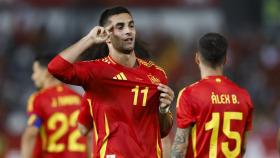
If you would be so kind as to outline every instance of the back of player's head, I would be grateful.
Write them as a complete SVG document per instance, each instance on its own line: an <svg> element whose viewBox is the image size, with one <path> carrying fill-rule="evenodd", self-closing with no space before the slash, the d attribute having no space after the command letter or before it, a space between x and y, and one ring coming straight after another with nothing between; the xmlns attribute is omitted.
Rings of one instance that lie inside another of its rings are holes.
<svg viewBox="0 0 280 158"><path fill-rule="evenodd" d="M198 50L200 54L201 54L203 59L201 59L212 67L215 68L220 65L223 64L226 57L227 48L228 46L227 40L221 35L217 33L207 33L199 39L198 46Z"/></svg>
<svg viewBox="0 0 280 158"><path fill-rule="evenodd" d="M130 11L126 8L121 6L119 6L110 8L104 10L101 15L99 21L99 25L101 26L105 26L107 24L108 20L111 16L119 14L126 13L130 15L131 15Z"/></svg>
<svg viewBox="0 0 280 158"><path fill-rule="evenodd" d="M38 62L41 67L47 68L48 64L54 57L53 55L47 54L39 54L35 56L34 62Z"/></svg>

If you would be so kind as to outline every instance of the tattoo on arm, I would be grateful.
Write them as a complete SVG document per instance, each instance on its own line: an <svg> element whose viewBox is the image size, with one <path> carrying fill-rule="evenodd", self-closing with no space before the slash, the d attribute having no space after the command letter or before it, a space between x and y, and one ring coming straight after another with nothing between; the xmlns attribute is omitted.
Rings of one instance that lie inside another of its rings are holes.
<svg viewBox="0 0 280 158"><path fill-rule="evenodd" d="M188 143L188 139L190 128L180 129L182 128L177 128L177 129L174 141L172 146L171 153L171 158L184 158L187 150Z"/></svg>

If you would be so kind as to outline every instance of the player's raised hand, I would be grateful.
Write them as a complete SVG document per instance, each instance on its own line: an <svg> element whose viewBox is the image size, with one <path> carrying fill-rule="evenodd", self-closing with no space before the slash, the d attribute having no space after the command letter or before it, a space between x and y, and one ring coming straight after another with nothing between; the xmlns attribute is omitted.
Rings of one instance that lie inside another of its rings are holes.
<svg viewBox="0 0 280 158"><path fill-rule="evenodd" d="M159 84L157 88L158 88L159 91L161 91L160 98L160 108L164 108L162 109L169 107L167 106L171 106L170 105L174 99L174 93L172 89L166 85L162 84Z"/></svg>
<svg viewBox="0 0 280 158"><path fill-rule="evenodd" d="M114 25L110 25L106 27L98 26L96 26L91 30L87 36L92 40L93 44L100 44L106 42L106 41L110 36L112 32L113 26Z"/></svg>

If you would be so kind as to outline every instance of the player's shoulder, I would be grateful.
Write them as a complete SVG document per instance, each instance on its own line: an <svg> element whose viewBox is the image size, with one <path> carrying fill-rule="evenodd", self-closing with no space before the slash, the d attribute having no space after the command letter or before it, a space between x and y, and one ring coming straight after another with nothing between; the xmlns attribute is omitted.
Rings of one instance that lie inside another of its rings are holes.
<svg viewBox="0 0 280 158"><path fill-rule="evenodd" d="M195 81L197 82L192 83L189 85L185 87L185 91L189 93L193 90L199 88L202 84L201 80L199 81Z"/></svg>
<svg viewBox="0 0 280 158"><path fill-rule="evenodd" d="M150 69L150 70L158 73L162 73L167 79L166 74L165 70L161 67L157 65L152 61L150 60L146 60L138 58L137 57L137 61L146 68Z"/></svg>
<svg viewBox="0 0 280 158"><path fill-rule="evenodd" d="M237 84L232 81L234 83L232 85L234 86L236 93L237 94L242 97L245 98L246 102L251 106L253 106L250 94L246 88L244 88Z"/></svg>
<svg viewBox="0 0 280 158"><path fill-rule="evenodd" d="M245 97L250 98L251 98L250 95L250 94L247 89L244 88L237 85L239 90L239 93L243 94Z"/></svg>
<svg viewBox="0 0 280 158"><path fill-rule="evenodd" d="M38 96L41 94L39 92L36 92L32 93L29 97L27 101L27 112L32 112L34 108L35 100L38 100Z"/></svg>
<svg viewBox="0 0 280 158"><path fill-rule="evenodd" d="M40 94L39 91L35 91L37 92L34 92L29 96L28 101L32 101Z"/></svg>
<svg viewBox="0 0 280 158"><path fill-rule="evenodd" d="M239 85L235 82L228 78L226 78L226 80L228 83L230 85L237 91L242 94L247 95L245 96L249 96L249 94L247 90L248 89L246 89L243 87Z"/></svg>
<svg viewBox="0 0 280 158"><path fill-rule="evenodd" d="M33 104L34 100L38 97L39 93L40 92L35 92L31 94L28 99L27 102L28 105Z"/></svg>
<svg viewBox="0 0 280 158"><path fill-rule="evenodd" d="M201 88L205 87L202 85L204 84L200 82L202 81L200 80L195 82L188 84L190 85L187 85L182 89L181 90L179 93L180 95L185 96L191 96L199 94L200 91L204 89Z"/></svg>
<svg viewBox="0 0 280 158"><path fill-rule="evenodd" d="M102 64L100 65L104 64L108 65L115 64L115 63L111 57L109 56L106 56L106 57L90 60L86 60L78 62L78 64L85 65L85 66L89 66L94 65L94 66L98 65Z"/></svg>
<svg viewBox="0 0 280 158"><path fill-rule="evenodd" d="M98 59L88 61L94 64L98 64L113 65L117 63L109 56L108 56Z"/></svg>

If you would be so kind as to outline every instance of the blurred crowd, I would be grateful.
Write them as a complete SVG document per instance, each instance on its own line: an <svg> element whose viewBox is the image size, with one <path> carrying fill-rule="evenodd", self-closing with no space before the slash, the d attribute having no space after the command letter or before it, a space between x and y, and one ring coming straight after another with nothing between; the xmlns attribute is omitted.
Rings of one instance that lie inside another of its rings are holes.
<svg viewBox="0 0 280 158"><path fill-rule="evenodd" d="M76 10L72 11L68 9L57 10L53 9L45 10L48 17L38 15L28 11L33 8L27 8L22 11L0 12L0 121L0 158L5 157L13 158L18 156L19 151L20 135L24 129L26 122L26 118L25 111L28 97L36 90L31 80L32 66L32 62L36 53L48 53L55 54L79 39L89 31L96 23L89 21L99 16L86 11L83 15L88 13L89 17L83 17L78 14L81 10ZM262 157L271 158L276 157L276 132L278 127L280 127L280 75L279 71L280 67L280 38L275 34L267 34L264 29L257 28L251 29L241 29L238 33L229 31L225 24L217 30L225 35L229 41L229 52L225 69L225 74L231 79L249 91L252 97L255 106L254 119L254 129L249 138L248 153L248 157ZM155 30L148 30L139 28L138 34L146 44L153 60L165 69L169 78L169 84L178 95L179 90L188 85L198 80L200 74L197 66L194 61L194 55L196 48L196 41L203 33L211 30L204 30L189 37L181 37L165 30L158 28ZM70 16L61 16L60 11ZM55 17L50 20L46 20L50 16ZM175 114L175 102L172 110ZM172 138L173 130L169 137Z"/></svg>

